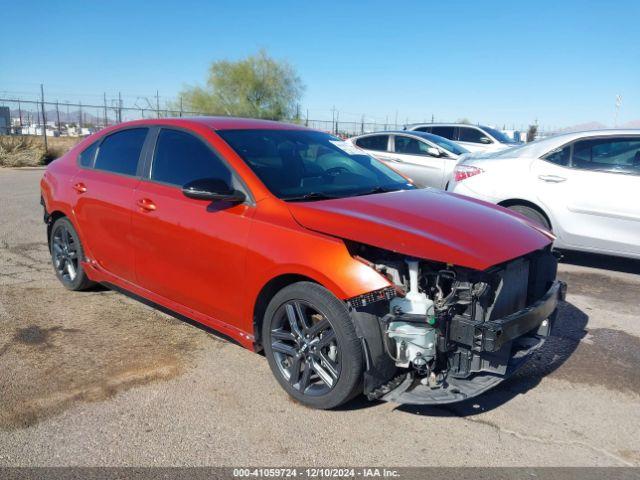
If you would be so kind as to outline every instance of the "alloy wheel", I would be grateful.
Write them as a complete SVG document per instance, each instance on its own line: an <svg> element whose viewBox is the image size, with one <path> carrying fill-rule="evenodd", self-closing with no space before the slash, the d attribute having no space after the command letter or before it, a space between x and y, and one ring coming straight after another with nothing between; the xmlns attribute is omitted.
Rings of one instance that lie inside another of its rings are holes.
<svg viewBox="0 0 640 480"><path fill-rule="evenodd" d="M340 376L341 368L341 358L339 346L335 333L331 324L324 314L307 302L302 300L292 300L287 302L278 309L271 327L271 347L280 372L293 388L306 395L323 395L330 391L336 384Z"/></svg>

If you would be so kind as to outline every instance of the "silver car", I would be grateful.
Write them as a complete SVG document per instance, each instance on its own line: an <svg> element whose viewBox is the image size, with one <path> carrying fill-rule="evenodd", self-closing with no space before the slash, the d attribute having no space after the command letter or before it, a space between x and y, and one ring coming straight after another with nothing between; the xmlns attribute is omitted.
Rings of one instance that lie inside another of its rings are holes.
<svg viewBox="0 0 640 480"><path fill-rule="evenodd" d="M507 148L511 148L520 144L511 139L502 132L496 129L490 127L478 125L448 123L438 124L417 124L407 125L405 129L411 131L417 131L429 133L443 137L460 145L472 152L485 152L502 150Z"/></svg>
<svg viewBox="0 0 640 480"><path fill-rule="evenodd" d="M353 137L348 141L408 177L418 186L444 189L451 177L453 169L460 155L470 153L465 148L437 135L420 132L398 131L384 131Z"/></svg>

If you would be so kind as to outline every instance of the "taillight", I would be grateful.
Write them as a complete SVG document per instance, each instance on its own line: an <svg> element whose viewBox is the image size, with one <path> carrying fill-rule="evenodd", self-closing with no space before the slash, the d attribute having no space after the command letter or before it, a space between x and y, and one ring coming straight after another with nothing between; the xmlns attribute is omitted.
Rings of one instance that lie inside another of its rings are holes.
<svg viewBox="0 0 640 480"><path fill-rule="evenodd" d="M457 165L454 169L454 178L456 182L459 182L466 179L479 174L483 172L483 170L479 168L474 166L467 165L461 164L463 165Z"/></svg>

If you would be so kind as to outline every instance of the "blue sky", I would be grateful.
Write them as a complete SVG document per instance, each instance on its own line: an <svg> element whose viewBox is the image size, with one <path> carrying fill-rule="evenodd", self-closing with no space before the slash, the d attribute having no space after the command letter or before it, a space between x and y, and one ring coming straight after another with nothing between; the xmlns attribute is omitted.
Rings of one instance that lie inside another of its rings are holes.
<svg viewBox="0 0 640 480"><path fill-rule="evenodd" d="M624 95L618 123L640 119L640 2L542 1L456 1L383 2L281 1L150 1L66 2L1 0L3 46L0 50L0 95L32 97L44 81L49 99L99 101L103 91L110 96L123 92L126 104L159 91L163 98L174 97L184 85L203 83L211 60L241 58L264 47L272 56L290 61L307 85L302 104L312 118L331 118L331 107L338 109L342 120L394 120L397 111L399 121L421 121L425 119L455 120L464 117L476 122L520 127L537 119L543 127L566 126L589 121L613 124L615 95Z"/></svg>

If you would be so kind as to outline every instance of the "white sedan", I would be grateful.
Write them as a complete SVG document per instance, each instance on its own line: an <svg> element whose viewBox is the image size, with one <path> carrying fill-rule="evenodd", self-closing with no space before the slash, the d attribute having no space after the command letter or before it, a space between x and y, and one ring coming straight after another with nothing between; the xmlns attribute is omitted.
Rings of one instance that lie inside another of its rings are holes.
<svg viewBox="0 0 640 480"><path fill-rule="evenodd" d="M556 234L555 248L577 250L636 258L640 258L640 130L599 130L565 134L541 140L505 151L475 156L463 156L455 167L453 176L447 190L510 208L536 221Z"/></svg>

